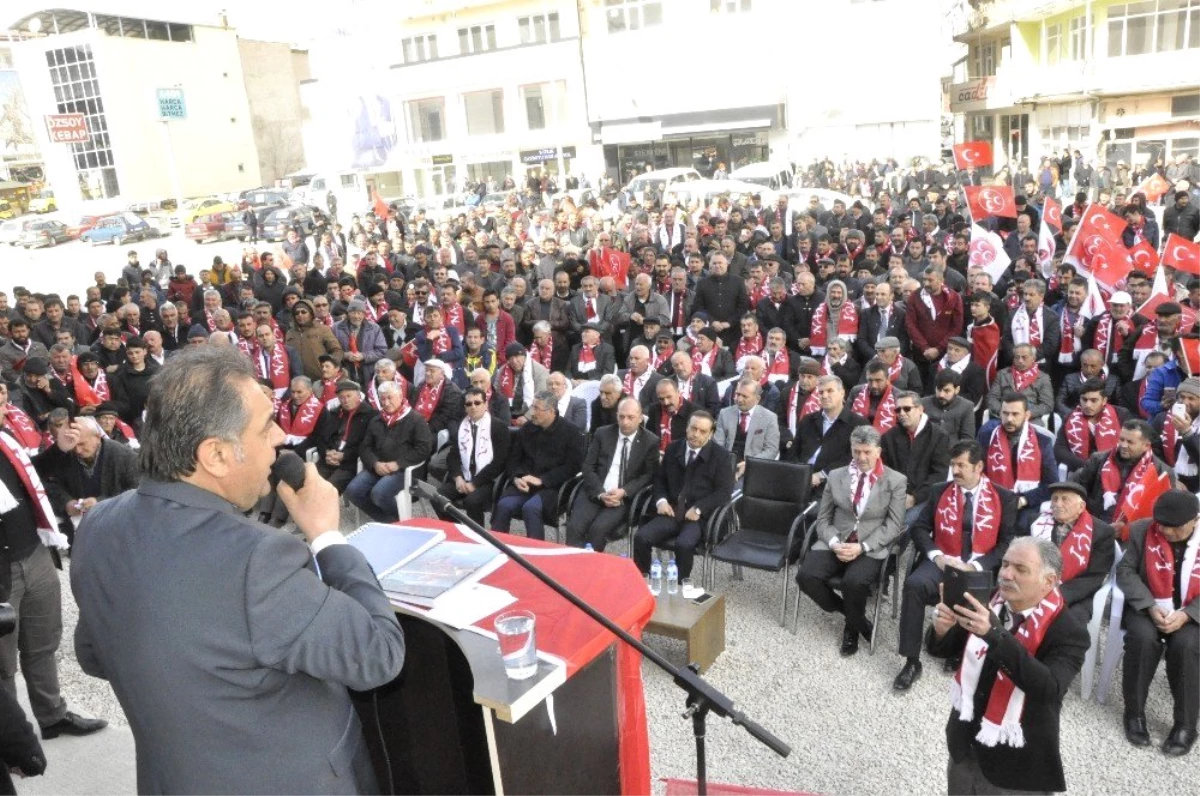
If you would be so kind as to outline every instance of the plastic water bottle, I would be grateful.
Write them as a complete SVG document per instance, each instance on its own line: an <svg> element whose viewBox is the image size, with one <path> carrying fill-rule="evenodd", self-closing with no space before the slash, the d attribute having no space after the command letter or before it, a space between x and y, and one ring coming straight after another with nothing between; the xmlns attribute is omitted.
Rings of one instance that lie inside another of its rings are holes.
<svg viewBox="0 0 1200 796"><path fill-rule="evenodd" d="M590 542L585 544L584 552L594 552L594 550L593 546Z"/></svg>
<svg viewBox="0 0 1200 796"><path fill-rule="evenodd" d="M662 579L663 573L661 563L656 556L651 564L650 575L650 590L653 595L657 596L661 593L662 587Z"/></svg>
<svg viewBox="0 0 1200 796"><path fill-rule="evenodd" d="M677 566L673 556L669 561L667 568L667 592L671 595L677 594L679 589L679 575Z"/></svg>

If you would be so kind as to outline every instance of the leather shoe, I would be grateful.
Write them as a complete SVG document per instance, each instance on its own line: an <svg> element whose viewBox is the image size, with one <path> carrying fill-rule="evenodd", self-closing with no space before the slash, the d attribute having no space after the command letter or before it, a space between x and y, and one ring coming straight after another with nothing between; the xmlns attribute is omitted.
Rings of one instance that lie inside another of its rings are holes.
<svg viewBox="0 0 1200 796"><path fill-rule="evenodd" d="M957 672L961 665L962 661L961 657L950 657L943 660L942 668L945 673L953 674Z"/></svg>
<svg viewBox="0 0 1200 796"><path fill-rule="evenodd" d="M1197 738L1197 732L1195 728L1173 727L1162 746L1162 751L1165 755L1174 757L1186 755L1191 749Z"/></svg>
<svg viewBox="0 0 1200 796"><path fill-rule="evenodd" d="M907 692L912 686L921 676L923 667L920 661L907 661L904 666L893 682L893 690L900 692Z"/></svg>
<svg viewBox="0 0 1200 796"><path fill-rule="evenodd" d="M869 642L871 638L873 630L873 623L869 621L865 621L865 626L861 633L863 639Z"/></svg>
<svg viewBox="0 0 1200 796"><path fill-rule="evenodd" d="M1132 745L1142 747L1150 745L1151 739L1145 717L1141 715L1125 716L1124 722L1125 736L1128 742Z"/></svg>
<svg viewBox="0 0 1200 796"><path fill-rule="evenodd" d="M62 719L55 723L41 729L42 739L52 739L62 735L84 736L98 731L107 726L108 722L102 719L91 719L82 717L72 712L68 711Z"/></svg>
<svg viewBox="0 0 1200 796"><path fill-rule="evenodd" d="M858 634L848 623L844 628L842 641L840 649L840 654L844 657L852 656L857 653L859 647Z"/></svg>

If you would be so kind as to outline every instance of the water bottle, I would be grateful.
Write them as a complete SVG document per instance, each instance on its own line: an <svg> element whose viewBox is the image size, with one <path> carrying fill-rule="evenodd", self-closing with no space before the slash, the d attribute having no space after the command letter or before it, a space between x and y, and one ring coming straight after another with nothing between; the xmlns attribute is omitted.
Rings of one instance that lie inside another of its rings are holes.
<svg viewBox="0 0 1200 796"><path fill-rule="evenodd" d="M652 562L650 572L650 590L653 595L657 596L661 593L662 585L662 575L663 575L661 563L656 556Z"/></svg>
<svg viewBox="0 0 1200 796"><path fill-rule="evenodd" d="M673 595L677 594L679 589L679 575L677 566L673 556L669 561L667 568L667 590L668 594Z"/></svg>
<svg viewBox="0 0 1200 796"><path fill-rule="evenodd" d="M594 550L593 546L590 542L585 544L584 552L594 552Z"/></svg>

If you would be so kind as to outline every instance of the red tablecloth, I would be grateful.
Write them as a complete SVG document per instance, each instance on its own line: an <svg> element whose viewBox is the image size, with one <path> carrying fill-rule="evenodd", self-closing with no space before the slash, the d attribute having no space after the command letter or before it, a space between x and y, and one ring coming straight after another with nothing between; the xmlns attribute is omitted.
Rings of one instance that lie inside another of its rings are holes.
<svg viewBox="0 0 1200 796"><path fill-rule="evenodd" d="M517 601L503 610L528 610L536 616L538 649L564 659L569 678L617 640L611 633L510 560L481 580L487 585L510 592ZM578 554L532 556L534 564L637 638L654 613L655 603L640 573L630 560L609 555L582 552ZM641 674L641 655L618 641L617 660L619 742L622 794L645 794L651 792L647 725ZM426 518L414 518L404 524L442 529L450 541L469 541L454 524ZM561 545L498 533L501 539L512 546L554 549ZM478 622L478 627L493 630L493 615Z"/></svg>

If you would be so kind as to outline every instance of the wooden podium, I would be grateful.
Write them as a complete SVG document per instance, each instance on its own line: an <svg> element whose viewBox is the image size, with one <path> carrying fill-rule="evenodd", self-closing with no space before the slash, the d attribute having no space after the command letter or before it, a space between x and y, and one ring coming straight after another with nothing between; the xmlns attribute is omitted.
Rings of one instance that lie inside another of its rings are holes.
<svg viewBox="0 0 1200 796"><path fill-rule="evenodd" d="M507 679L496 640L468 629L456 630L397 603L396 611L406 638L406 660L400 677L371 695L357 696L356 701L382 793L413 794L615 794L622 792L621 760L645 763L644 787L648 787L648 750L622 754L622 736L628 744L630 722L640 722L642 745L645 739L640 677L634 662L634 687L620 661L622 653L616 638L509 561L482 582L504 587L519 599L512 607L533 610L538 616L539 671L524 682ZM597 563L611 568L643 593L625 598L639 616L631 625L640 630L654 609L642 581L629 562L597 554L579 554L596 557L585 567L566 566L576 555L539 556L534 563L552 566L557 579L569 588L593 589ZM547 637L560 628L572 648L556 650L561 657L540 655L553 645ZM622 694L622 683L636 690L637 715L629 716L629 694ZM446 528L448 539L454 526L425 520L420 524ZM537 543L515 538L511 542L529 546ZM490 618L479 625L491 629Z"/></svg>

